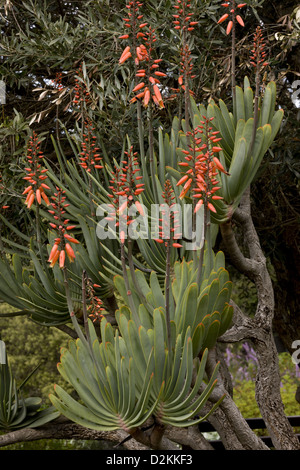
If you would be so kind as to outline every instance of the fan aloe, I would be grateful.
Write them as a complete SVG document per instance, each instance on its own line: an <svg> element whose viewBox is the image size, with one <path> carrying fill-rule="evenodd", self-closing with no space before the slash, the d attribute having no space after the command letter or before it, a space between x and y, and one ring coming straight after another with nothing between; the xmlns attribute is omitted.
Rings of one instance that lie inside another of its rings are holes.
<svg viewBox="0 0 300 470"><path fill-rule="evenodd" d="M33 428L44 425L58 417L60 413L52 407L41 409L42 399L38 397L23 398L21 395L20 390L22 386L27 380L27 378L19 388L17 385L6 356L5 360L0 363L0 430L7 432L10 431L23 428Z"/></svg>
<svg viewBox="0 0 300 470"><path fill-rule="evenodd" d="M215 345L217 338L223 334L230 326L233 313L233 307L229 305L232 287L228 272L224 267L225 263L224 254L221 252L209 254L206 249L204 259L202 283L198 285L196 281L197 272L192 261L175 262L170 301L170 320L176 327L177 332L184 336L189 327L192 339L194 357L206 348L211 348ZM136 310L140 311L141 324L147 328L153 326L153 310L159 308L164 309L166 304L165 291L160 285L157 274L152 271L148 282L143 272L136 270L136 277L137 287L133 282L128 272L130 283L130 293L135 304ZM130 308L130 305L123 276L116 276L113 281L125 304ZM210 256L212 259L212 270L208 268Z"/></svg>
<svg viewBox="0 0 300 470"><path fill-rule="evenodd" d="M209 118L215 131L219 132L220 141L219 146L223 149L219 153L220 162L230 175L219 172L220 186L219 194L223 199L213 202L216 212L211 214L213 223L218 224L226 222L238 206L244 193L255 177L264 156L272 144L279 130L284 114L282 109L276 110L276 82L270 82L265 88L263 97L259 98L256 103L254 99L254 93L250 85L249 79L245 76L243 88L236 85L236 106L234 111L230 112L223 100L219 100L218 105L213 99L206 108L203 104L197 105L191 96L193 128L200 125L203 118ZM184 157L184 152L187 148L187 138L185 132L179 132L175 163L171 165L167 163L166 167L167 171L177 181L182 177L178 165ZM171 153L172 146L160 147L161 153L160 160L166 159L170 161L170 156L166 157L166 152Z"/></svg>
<svg viewBox="0 0 300 470"><path fill-rule="evenodd" d="M142 324L139 328L130 317L130 311L126 306L117 312L118 328L114 331L111 325L104 318L101 322L101 333L102 341L99 342L94 326L89 319L89 341L83 338L70 342L69 349L63 349L58 369L61 374L75 389L80 399L80 403L58 386L54 387L56 394L50 394L50 400L59 411L73 421L86 427L99 430L108 430L123 429L132 434L153 415L159 423L183 427L192 425L206 418L198 415L208 399L216 383L217 367L206 385L204 382L205 368L207 357L207 349L203 354L201 361L193 357L192 340L189 327L184 335L174 332L173 339L174 347L170 352L166 347L166 332L165 317L160 308L153 311L153 327L147 330ZM193 372L196 371L196 381L192 384ZM210 412L220 404L216 403Z"/></svg>

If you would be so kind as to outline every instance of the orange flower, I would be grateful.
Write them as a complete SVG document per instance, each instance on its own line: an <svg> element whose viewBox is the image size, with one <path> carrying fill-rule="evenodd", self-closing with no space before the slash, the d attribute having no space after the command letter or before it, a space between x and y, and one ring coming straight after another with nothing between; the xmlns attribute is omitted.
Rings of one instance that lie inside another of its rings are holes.
<svg viewBox="0 0 300 470"><path fill-rule="evenodd" d="M216 156L222 149L222 148L213 144L219 141L218 132L213 132L209 119L203 116L203 120L200 125L196 127L193 131L187 133L190 141L189 150L183 150L185 161L178 164L185 169L185 173L178 181L177 186L184 185L181 193L179 197L183 199L190 190L192 198L198 199L194 209L195 214L203 204L211 211L216 212L212 202L213 200L222 199L222 197L215 194L219 189L217 176L219 171L229 175ZM202 140L202 133L205 137L204 142L201 146Z"/></svg>
<svg viewBox="0 0 300 470"><path fill-rule="evenodd" d="M144 211L142 206L139 201L135 201L135 205L142 216L144 216Z"/></svg>
<svg viewBox="0 0 300 470"><path fill-rule="evenodd" d="M126 232L122 231L120 233L120 240L121 244L124 244L125 242L125 233Z"/></svg>
<svg viewBox="0 0 300 470"><path fill-rule="evenodd" d="M82 68L82 64L80 66L76 72L76 75L74 80L75 82L74 90L75 94L73 99L73 103L77 108L77 105L83 103L81 104L87 105L91 102L90 95L90 94L86 85L84 81L84 77Z"/></svg>
<svg viewBox="0 0 300 470"><path fill-rule="evenodd" d="M60 255L60 251L58 251L55 253L56 254L52 256L51 259L47 260L51 263L50 266L51 268L54 267Z"/></svg>
<svg viewBox="0 0 300 470"><path fill-rule="evenodd" d="M136 86L134 87L133 92L139 91L141 89L146 85L144 84L146 83L142 82L140 83Z"/></svg>
<svg viewBox="0 0 300 470"><path fill-rule="evenodd" d="M136 39L144 36L140 30L148 24L146 23L138 23L144 16L139 14L139 9L143 4L137 1L138 0L134 0L129 2L126 6L128 10L128 17L123 18L124 24L129 33L121 35L118 39L130 39L131 33ZM131 50L131 46L126 46L121 55L119 60L119 64L121 65L132 56Z"/></svg>
<svg viewBox="0 0 300 470"><path fill-rule="evenodd" d="M65 260L65 250L61 250L59 256L59 266L60 268L64 268Z"/></svg>
<svg viewBox="0 0 300 470"><path fill-rule="evenodd" d="M145 90L144 98L143 102L145 107L147 107L149 103L150 99L150 91L148 87Z"/></svg>
<svg viewBox="0 0 300 470"><path fill-rule="evenodd" d="M161 59L153 59L153 55L154 45L157 40L154 30L149 26L147 33L139 31L149 25L145 23L138 24L137 19L140 20L143 16L137 14L138 10L141 5L139 2L133 1L127 5L129 10L128 17L124 19L126 26L132 30L132 32L138 40L142 40L145 42L137 44L135 51L135 64L139 66L141 62L145 62L148 64L146 68L141 68L136 71L136 77L144 80L140 83L136 84L133 89L134 93L138 92L134 97L130 99L130 103L135 103L138 99L143 102L144 107L148 106L151 100L160 108L164 108L162 97L158 87L160 82L158 77L167 77L165 73L158 70ZM132 57L132 48L128 44L123 51L119 60L119 64L123 64L128 58ZM128 39L127 34L122 37ZM150 92L153 86L153 94Z"/></svg>
<svg viewBox="0 0 300 470"><path fill-rule="evenodd" d="M128 47L130 46L126 47L121 56L119 60L119 64L122 64L131 57L132 57L132 55L130 51L130 47Z"/></svg>
<svg viewBox="0 0 300 470"><path fill-rule="evenodd" d="M240 15L236 15L236 19L241 26L244 26L244 22Z"/></svg>
<svg viewBox="0 0 300 470"><path fill-rule="evenodd" d="M171 210L174 205L174 201L175 197L173 189L170 180L165 180L164 190L162 196L164 200L166 205L170 210L168 217L164 217L160 220L161 222L159 236L161 237L158 239L153 239L158 243L164 243L167 247L169 243L175 248L181 248L182 246L177 240L183 235L177 231L178 228L176 224L175 217L176 211ZM162 211L164 216L166 211Z"/></svg>
<svg viewBox="0 0 300 470"><path fill-rule="evenodd" d="M104 167L100 163L102 158L98 152L100 148L96 146L96 141L97 137L94 134L95 129L90 118L87 118L84 123L84 127L83 140L81 143L82 150L79 157L80 165L85 171L90 172L94 168L98 169L102 169Z"/></svg>
<svg viewBox="0 0 300 470"><path fill-rule="evenodd" d="M66 255L71 263L75 258L75 254L70 244L79 244L79 241L74 237L67 233L67 232L77 227L73 225L69 225L69 219L65 218L65 209L69 206L65 202L65 191L63 191L57 187L57 191L52 198L53 202L51 203L52 209L48 211L55 219L56 223L50 223L51 228L57 232L57 236L49 255L48 262L51 262L50 267L54 267L58 259L60 268L64 268Z"/></svg>
<svg viewBox="0 0 300 470"><path fill-rule="evenodd" d="M70 262L73 262L75 258L75 254L73 249L69 243L66 243L65 248L68 258Z"/></svg>
<svg viewBox="0 0 300 470"><path fill-rule="evenodd" d="M231 19L228 24L226 30L226 34L228 35L231 31L233 26L233 22Z"/></svg>
<svg viewBox="0 0 300 470"><path fill-rule="evenodd" d="M194 28L198 23L198 21L191 21L191 17L192 17L194 13L188 10L191 8L191 2L190 2L186 0L176 0L177 5L176 3L173 7L177 10L177 14L173 14L174 20L173 22L175 26L174 29L183 31L186 30L192 31Z"/></svg>
<svg viewBox="0 0 300 470"><path fill-rule="evenodd" d="M29 210L36 199L36 200L39 205L42 203L42 199L45 201L46 205L49 205L49 201L45 193L45 189L51 189L43 181L48 178L46 174L48 170L42 168L41 160L44 158L43 153L40 149L40 145L41 143L38 139L37 133L33 132L33 134L29 141L28 148L28 153L27 158L29 166L24 169L28 175L22 178L27 181L28 181L29 185L23 192L23 195L27 195L25 202Z"/></svg>
<svg viewBox="0 0 300 470"><path fill-rule="evenodd" d="M244 26L244 22L240 15L236 15L236 8L240 9L247 5L246 3L241 3L237 5L231 0L230 2L222 3L223 8L224 7L229 8L231 16L226 29L226 34L229 35L232 29L235 22L236 20L242 27ZM224 22L229 16L229 15L230 14L226 13L222 15L222 17L218 20L218 24L220 24Z"/></svg>
<svg viewBox="0 0 300 470"><path fill-rule="evenodd" d="M52 261L53 259L56 255L57 254L59 245L56 243L55 243L52 248L50 253L48 261Z"/></svg>
<svg viewBox="0 0 300 470"><path fill-rule="evenodd" d="M128 152L124 152L126 157L122 162L122 168L116 167L111 180L109 188L112 194L108 194L112 202L111 206L112 210L109 215L119 216L119 220L122 220L128 225L133 221L125 209L130 207L134 203L143 216L143 207L136 198L145 190L144 185L141 181L142 177L137 175L140 171L138 161L137 153L133 151L133 147L131 146ZM120 206L120 197L124 197L125 199ZM119 226L119 221L117 223Z"/></svg>
<svg viewBox="0 0 300 470"><path fill-rule="evenodd" d="M161 108L165 107L164 106L161 94L159 89L157 85L155 85L157 84L153 85L153 90L158 103Z"/></svg>
<svg viewBox="0 0 300 470"><path fill-rule="evenodd" d="M219 19L218 24L220 24L226 20L228 18L229 14L227 13L225 14Z"/></svg>
<svg viewBox="0 0 300 470"><path fill-rule="evenodd" d="M250 63L255 67L257 67L258 70L268 65L268 63L266 60L265 43L262 35L262 31L260 26L258 26L255 33L254 38L254 45L252 50L252 54Z"/></svg>
<svg viewBox="0 0 300 470"><path fill-rule="evenodd" d="M188 175L184 175L177 183L177 186L179 186L183 184L188 178Z"/></svg>

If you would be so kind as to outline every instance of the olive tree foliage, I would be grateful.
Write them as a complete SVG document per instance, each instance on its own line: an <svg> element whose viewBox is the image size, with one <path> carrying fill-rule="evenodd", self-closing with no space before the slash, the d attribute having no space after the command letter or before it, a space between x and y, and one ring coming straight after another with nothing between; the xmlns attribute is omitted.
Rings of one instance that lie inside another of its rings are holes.
<svg viewBox="0 0 300 470"><path fill-rule="evenodd" d="M6 104L2 105L0 171L0 207L10 206L1 215L1 254L6 253L6 261L13 257L15 273L21 273L15 253L38 280L40 265L36 254L46 249L38 242L47 239L46 213L39 213L41 232L36 240L35 216L24 207L24 167L27 144L33 130L40 136L44 155L51 171L53 185L62 183L82 212L80 220L88 252L92 245L83 218L90 199L79 202L81 188L75 192L79 180L88 191L90 181L78 177L71 163L79 150L83 132L82 115L92 117L101 153L108 163L120 159L127 138L137 148L141 138L148 147L148 135L153 135L152 144L158 154L161 143L159 136L160 128L168 135L174 131L174 117L184 120L184 96L172 97L172 89L177 87L180 63L180 43L172 27L173 1L146 1L143 7L144 19L154 27L159 38L156 55L163 59L159 69L168 74L164 82L164 99L167 104L163 109L155 109L150 122L144 109L142 134L137 132L136 111L129 103L134 85L134 69L126 62L120 67L119 60L125 44L119 38L124 29L125 2L92 0L85 2L43 1L14 1L6 0L1 10L1 51L0 74L6 85ZM297 290L292 259L297 259L299 252L295 237L288 236L292 232L298 234L297 180L299 166L297 141L293 137L299 127L296 107L290 99L290 88L299 73L299 63L295 57L295 49L299 36L299 20L295 2L286 2L275 9L264 1L247 1L244 29L236 31L236 83L243 88L245 75L255 88L255 78L249 60L253 35L258 21L262 22L270 59L263 83L276 82L278 92L277 103L285 112L282 132L264 158L258 173L235 210L232 218L220 224L214 247L215 252L223 249L228 264L238 278L241 273L256 287L257 303L254 315L243 310L243 306L230 302L234 312L232 326L219 337L197 372L201 376L201 367L205 366L208 382L217 376L218 380L203 407L199 410L200 418L215 410L207 418L218 432L226 449L266 449L265 445L250 428L233 401L229 375L221 355L224 344L250 341L254 346L259 363L256 381L256 399L275 449L299 449L299 442L288 422L281 399L277 352L273 332L275 328L286 349L292 352L291 344L300 334L297 316L299 303L294 294ZM190 44L195 74L192 85L194 103L206 105L221 100L231 107L231 43L222 25L216 24L223 11L218 0L207 1L195 0L194 9L198 24ZM151 431L146 433L136 417L128 417L131 439L125 443L130 448L175 449L177 444L196 449L209 449L210 445L195 426L189 428L173 426L176 419L157 424L152 416L156 403L152 403L153 409L144 409ZM0 444L44 438L71 437L120 441L128 436L126 430L109 429L110 418L105 430L85 426L86 421L74 423L70 420L59 418L40 428L26 427L0 437ZM62 301L62 321L51 323L73 337L80 336L79 356L87 353L89 347L79 331L74 330ZM118 299L111 286L103 293L109 321L115 327ZM74 87L82 82L90 95L83 109L73 106ZM28 303L15 305L18 315L27 315L38 323L44 316L43 303L33 315ZM83 312L79 297L80 285L78 277L75 303L78 312ZM104 267L93 258L94 264L90 269L90 276ZM142 265L139 250L135 247L135 265L148 269ZM109 326L101 331L102 339L111 339L111 332ZM107 253L111 270L119 266L117 260ZM191 354L190 343L182 338L186 354ZM193 384L192 392L199 397L204 391ZM147 381L142 386L143 397L150 394ZM286 134L292 135L292 144L286 149ZM120 260L119 248L113 245L112 252ZM124 344L116 338L115 348L122 348ZM270 265L276 275L272 280L269 271ZM287 297L287 291L294 295L292 303ZM295 327L284 329L287 320ZM123 316L119 314L118 325L123 325ZM66 398L63 391L59 390L59 399ZM161 317L156 312L155 321L158 325ZM282 200L278 195L276 181L282 194ZM145 368L145 379L150 380L150 375ZM38 295L38 284L31 287ZM166 403L170 397L164 389ZM70 373L65 365L65 378ZM285 215L288 208L292 220ZM288 313L282 308L288 304Z"/></svg>

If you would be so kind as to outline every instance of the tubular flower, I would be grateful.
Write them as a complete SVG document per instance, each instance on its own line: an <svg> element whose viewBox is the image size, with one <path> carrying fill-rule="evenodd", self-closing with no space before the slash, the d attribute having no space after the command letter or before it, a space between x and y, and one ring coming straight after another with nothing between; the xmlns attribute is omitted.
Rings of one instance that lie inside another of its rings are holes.
<svg viewBox="0 0 300 470"><path fill-rule="evenodd" d="M86 281L87 295L87 304L89 304L87 308L88 314L89 312L89 317L95 322L103 317L102 312L106 309L103 307L103 303L102 301L96 294L95 288L96 289L101 286L97 284L93 283L91 279L89 277Z"/></svg>
<svg viewBox="0 0 300 470"><path fill-rule="evenodd" d="M268 63L266 60L265 43L263 38L262 31L260 26L258 26L254 35L254 45L252 51L251 49L252 54L250 63L255 67L258 69L260 69L268 65Z"/></svg>
<svg viewBox="0 0 300 470"><path fill-rule="evenodd" d="M191 4L185 0L176 0L176 4L173 6L176 10L176 14L173 14L174 19L173 21L174 25L174 29L179 30L181 34L182 38L182 44L180 50L180 55L181 59L180 64L180 74L178 80L179 88L172 90L176 93L170 96L170 99L174 98L180 90L180 88L185 91L186 89L188 90L188 85L189 79L195 78L195 75L192 74L193 66L191 56L191 51L187 39L187 33L193 31L198 22L191 19L194 13L190 11ZM192 90L189 90L190 93L193 94Z"/></svg>
<svg viewBox="0 0 300 470"><path fill-rule="evenodd" d="M130 1L126 6L128 10L128 18L123 18L128 34L121 35L119 39L130 39L131 45L126 46L121 55L118 63L121 65L133 56L135 64L135 73L136 79L142 79L140 83L136 82L133 91L136 95L129 102L134 103L139 99L143 104L145 108L153 101L159 107L163 109L164 105L159 87L160 83L160 78L166 77L166 74L158 70L161 59L153 59L154 44L157 40L155 36L155 31L149 27L147 32L144 32L144 28L149 24L143 21L143 15L139 14L139 9L143 4L137 1ZM143 63L143 69L141 65Z"/></svg>
<svg viewBox="0 0 300 470"><path fill-rule="evenodd" d="M181 54L180 71L180 75L178 81L179 84L184 91L185 91L186 84L188 84L188 80L191 79L195 78L197 76L192 74L193 68L192 60L190 56L191 56L191 52L188 44L185 45L185 46L181 48ZM194 94L192 90L188 90L192 94Z"/></svg>
<svg viewBox="0 0 300 470"><path fill-rule="evenodd" d="M73 100L73 104L77 107L80 106L81 103L86 105L86 104L90 103L90 94L84 82L83 84L83 74L82 65L80 65L80 66L76 72L75 81L74 92L75 92Z"/></svg>
<svg viewBox="0 0 300 470"><path fill-rule="evenodd" d="M155 105L164 109L164 105L161 93L159 87L161 78L168 76L163 72L159 71L159 65L162 59L154 59L153 57L154 45L157 40L154 30L150 27L148 31L139 36L144 40L144 44L140 44L136 49L136 62L139 66L144 61L143 68L138 69L136 73L136 77L143 80L135 86L133 90L136 94L131 100L131 103L141 100L145 108L153 101Z"/></svg>
<svg viewBox="0 0 300 470"><path fill-rule="evenodd" d="M84 124L85 128L85 132L83 134L83 141L81 142L81 146L82 150L79 157L81 167L89 173L90 173L93 167L97 169L101 169L104 167L100 163L102 159L99 153L100 148L96 146L96 141L97 137L94 134L95 128L92 123L91 119L87 118Z"/></svg>
<svg viewBox="0 0 300 470"><path fill-rule="evenodd" d="M62 74L61 72L57 72L54 80L53 81L53 85L55 88L59 90L63 89L62 80Z"/></svg>
<svg viewBox="0 0 300 470"><path fill-rule="evenodd" d="M143 214L143 210L142 206L138 200L138 196L144 191L144 183L141 182L142 176L137 174L140 172L138 161L137 152L133 152L133 147L131 146L130 150L124 154L128 157L122 161L122 167L120 168L116 167L111 179L109 188L111 192L109 195L115 212L111 211L109 216L117 215L121 218L125 224L129 225L132 223L132 219L127 213L127 209L134 204L142 216ZM120 226L120 221L116 223Z"/></svg>
<svg viewBox="0 0 300 470"><path fill-rule="evenodd" d="M26 197L25 203L28 209L32 206L33 202L36 200L39 205L42 201L42 198L47 205L49 205L49 200L44 190L50 190L49 186L44 183L47 178L47 169L43 169L41 162L44 158L43 153L40 149L40 142L36 133L34 131L33 134L29 141L27 152L28 167L25 167L26 175L23 179L27 181L29 184L22 194L27 196Z"/></svg>
<svg viewBox="0 0 300 470"><path fill-rule="evenodd" d="M219 185L218 172L228 174L224 168L216 155L223 149L216 144L219 142L218 131L213 132L210 121L207 117L203 116L203 120L200 125L196 127L193 131L188 132L190 143L187 150L182 150L185 155L184 160L178 165L186 169L184 174L177 183L177 186L183 186L180 196L182 200L189 191L194 199L194 212L197 212L203 203L211 212L216 212L212 201L223 198L215 193L220 189Z"/></svg>
<svg viewBox="0 0 300 470"><path fill-rule="evenodd" d="M138 10L144 5L142 3L135 0L129 2L126 6L128 10L128 16L125 18L123 18L125 29L126 27L126 33L120 36L119 39L130 39L133 46L136 42L136 40L140 38L143 34L140 30L148 24L146 23L140 23L143 17ZM121 55L119 61L120 65L127 61L132 55L131 46L126 46ZM136 57L136 63L138 62Z"/></svg>
<svg viewBox="0 0 300 470"><path fill-rule="evenodd" d="M49 226L57 232L57 236L54 241L54 244L50 252L48 260L52 268L59 260L59 267L64 269L66 256L70 262L73 262L75 258L75 254L71 244L79 244L78 240L74 238L74 236L68 233L77 227L69 224L69 219L65 218L66 211L64 210L69 206L65 202L66 197L64 196L65 192L56 186L57 192L50 198L54 201L51 203L52 209L47 211L52 215L56 222L57 223L50 223Z"/></svg>
<svg viewBox="0 0 300 470"><path fill-rule="evenodd" d="M218 24L220 24L229 19L226 30L226 35L230 34L231 31L236 20L242 27L244 26L244 22L240 15L235 13L237 8L239 9L242 8L247 5L246 3L242 3L236 4L236 0L231 0L225 3L222 3L222 6L227 8L229 9L229 13L227 13L223 14L221 18L219 19Z"/></svg>
<svg viewBox="0 0 300 470"><path fill-rule="evenodd" d="M193 31L198 22L192 20L192 17L194 13L189 11L191 7L191 3L185 0L176 0L175 3L174 7L177 11L176 10L176 14L173 14L174 20L173 19L174 26L175 24L174 29L183 31L185 30L189 31Z"/></svg>
<svg viewBox="0 0 300 470"><path fill-rule="evenodd" d="M178 232L180 222L176 219L176 215L179 211L174 210L174 201L175 197L173 189L170 180L166 180L164 187L164 191L162 194L166 207L162 209L162 217L160 220L161 224L159 227L160 230L159 235L160 238L154 240L158 243L165 243L165 247L169 244L176 248L180 248L183 246L176 240L182 238L182 234Z"/></svg>

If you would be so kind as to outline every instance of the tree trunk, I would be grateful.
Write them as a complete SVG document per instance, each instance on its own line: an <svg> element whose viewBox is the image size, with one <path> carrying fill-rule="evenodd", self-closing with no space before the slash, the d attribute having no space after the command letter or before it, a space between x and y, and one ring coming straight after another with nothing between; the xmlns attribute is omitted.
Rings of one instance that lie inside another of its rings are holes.
<svg viewBox="0 0 300 470"><path fill-rule="evenodd" d="M226 249L231 261L240 272L247 275L256 285L258 302L254 319L248 318L238 309L237 314L237 321L232 329L223 335L223 340L234 342L249 339L253 342L258 361L258 370L256 380L256 399L263 418L265 422L274 446L277 449L283 450L300 449L299 442L285 414L280 392L280 379L278 358L272 331L274 312L274 294L271 279L267 269L266 262L251 216L250 201L250 189L245 194L239 209L234 213L235 222L239 224L244 236L245 246L249 254L249 259L244 256L237 243L230 222L220 227Z"/></svg>

